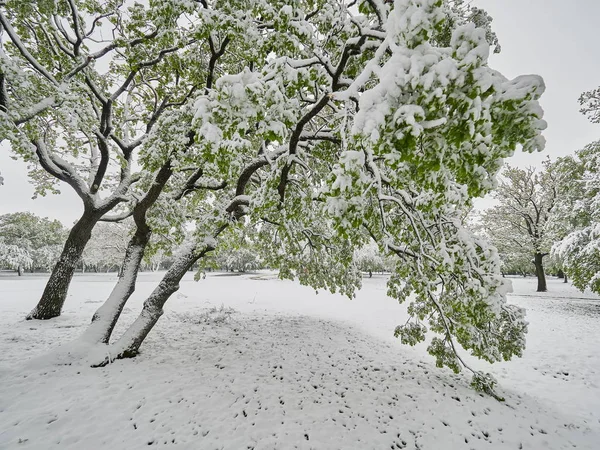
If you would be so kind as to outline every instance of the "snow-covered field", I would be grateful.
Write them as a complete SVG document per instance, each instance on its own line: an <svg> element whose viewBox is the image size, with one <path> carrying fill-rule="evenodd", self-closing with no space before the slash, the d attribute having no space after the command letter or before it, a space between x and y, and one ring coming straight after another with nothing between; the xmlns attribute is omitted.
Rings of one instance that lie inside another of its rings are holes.
<svg viewBox="0 0 600 450"><path fill-rule="evenodd" d="M153 445L189 449L470 449L600 449L600 301L592 295L584 295L559 280L549 280L549 293L536 294L533 279L515 279L511 301L527 307L530 330L525 358L493 366L475 363L498 377L505 400L504 404L470 390L467 377L436 368L422 347L406 348L392 337L394 327L405 318L405 308L385 296L385 277L367 278L356 300L310 290L292 282L278 280L270 273L237 276L213 274L197 283L187 276L138 357L95 370L82 363L65 366L51 365L44 353L77 337L114 284L115 275L87 275L75 277L62 318L45 322L27 322L22 319L36 302L45 282L45 277L0 277L0 449L133 449ZM161 274L143 274L115 335L134 319L143 301Z"/></svg>

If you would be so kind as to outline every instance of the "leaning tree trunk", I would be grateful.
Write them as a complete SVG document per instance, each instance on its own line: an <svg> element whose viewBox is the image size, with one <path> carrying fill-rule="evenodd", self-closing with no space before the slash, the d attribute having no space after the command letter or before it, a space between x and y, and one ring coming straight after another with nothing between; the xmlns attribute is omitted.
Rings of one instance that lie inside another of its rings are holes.
<svg viewBox="0 0 600 450"><path fill-rule="evenodd" d="M200 253L195 245L189 245L177 258L164 276L159 284L145 301L142 311L135 321L115 343L112 348L111 357L113 359L131 358L137 355L140 347L143 342L163 313L163 307L166 302L179 288L179 283L188 270L195 262L214 249L212 246L207 246ZM96 365L103 366L111 362L107 359Z"/></svg>
<svg viewBox="0 0 600 450"><path fill-rule="evenodd" d="M92 318L92 322L82 337L86 341L96 343L108 343L115 326L125 305L135 290L135 285L145 251L150 239L152 232L146 221L146 215L150 207L154 205L163 189L173 173L170 160L168 160L158 172L152 185L147 193L134 209L133 214L136 230L128 244L124 260L119 269L119 278L117 283L106 302L98 309Z"/></svg>
<svg viewBox="0 0 600 450"><path fill-rule="evenodd" d="M59 316L66 298L68 289L77 265L87 244L91 237L92 230L100 218L101 214L86 209L81 217L72 228L70 232L59 259L54 268L47 283L41 298L36 306L29 314L26 318L27 320L36 319L40 319L44 320Z"/></svg>
<svg viewBox="0 0 600 450"><path fill-rule="evenodd" d="M136 280L145 250L150 239L151 233L150 228L146 227L143 229L137 228L135 233L129 242L119 276L119 279L105 303L96 311L92 318L92 322L84 333L82 339L87 342L107 344L123 309L125 305L135 290Z"/></svg>
<svg viewBox="0 0 600 450"><path fill-rule="evenodd" d="M534 259L534 263L536 271L537 280L538 280L537 292L547 292L547 286L546 281L543 264L543 258L546 255L538 252L539 253L535 253Z"/></svg>

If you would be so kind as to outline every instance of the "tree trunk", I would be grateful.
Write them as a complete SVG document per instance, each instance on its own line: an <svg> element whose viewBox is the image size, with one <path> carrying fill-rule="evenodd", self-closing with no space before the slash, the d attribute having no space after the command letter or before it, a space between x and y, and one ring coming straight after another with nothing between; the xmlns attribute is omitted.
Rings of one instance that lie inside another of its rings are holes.
<svg viewBox="0 0 600 450"><path fill-rule="evenodd" d="M136 280L147 245L150 239L151 233L150 228L146 227L143 230L138 227L129 242L119 276L119 279L105 303L97 310L92 318L92 322L84 333L82 339L88 342L99 343L108 343L115 326L125 305L135 290Z"/></svg>
<svg viewBox="0 0 600 450"><path fill-rule="evenodd" d="M564 273L564 283L568 283L568 278L566 273Z"/></svg>
<svg viewBox="0 0 600 450"><path fill-rule="evenodd" d="M143 199L135 207L133 214L136 230L128 245L122 265L118 267L119 273L119 278L117 283L106 302L98 309L92 318L92 322L84 334L82 339L95 343L108 343L110 337L126 303L135 290L135 286L144 253L151 236L152 232L146 221L146 215L148 210L156 201L173 172L169 160L161 168L157 174L154 182Z"/></svg>
<svg viewBox="0 0 600 450"><path fill-rule="evenodd" d="M547 286L546 281L543 264L543 260L544 254L537 252L539 253L535 253L534 259L534 263L536 271L536 275L538 280L537 292L547 292Z"/></svg>
<svg viewBox="0 0 600 450"><path fill-rule="evenodd" d="M23 269L21 265L18 265L17 270L18 276L23 276Z"/></svg>
<svg viewBox="0 0 600 450"><path fill-rule="evenodd" d="M128 358L136 356L142 343L163 313L163 307L166 302L179 288L179 282L194 262L201 258L214 248L209 247L200 253L197 253L197 249L195 245L189 245L178 257L173 263L160 282L144 303L143 309L138 317L115 344L111 352L114 359ZM102 366L108 364L110 361L106 360L97 365Z"/></svg>
<svg viewBox="0 0 600 450"><path fill-rule="evenodd" d="M26 318L27 320L36 319L44 320L59 316L66 298L67 292L75 270L84 250L86 245L91 237L91 233L94 227L100 218L101 214L86 209L81 217L73 227L70 232L59 259L54 268L47 283L41 298L36 306L29 314Z"/></svg>

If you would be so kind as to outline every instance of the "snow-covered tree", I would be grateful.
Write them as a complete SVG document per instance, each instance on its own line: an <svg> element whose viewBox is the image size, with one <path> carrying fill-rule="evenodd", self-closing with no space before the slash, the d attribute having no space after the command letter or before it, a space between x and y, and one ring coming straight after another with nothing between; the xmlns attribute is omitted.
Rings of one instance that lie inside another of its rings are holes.
<svg viewBox="0 0 600 450"><path fill-rule="evenodd" d="M370 243L361 247L354 252L354 256L357 266L363 272L367 272L371 278L373 272L382 272L391 270L391 265L389 259L382 253L377 245L373 243Z"/></svg>
<svg viewBox="0 0 600 450"><path fill-rule="evenodd" d="M553 254L560 260L565 271L575 286L583 291L588 288L595 292L600 294L600 162L600 141L596 141L577 152L574 158L568 157L561 161L567 175L563 184L563 195L559 198L558 207L560 212L563 238L553 246Z"/></svg>
<svg viewBox="0 0 600 450"><path fill-rule="evenodd" d="M561 158L556 162L556 170L563 174L561 189L561 195L557 204L557 225L559 229L558 237L562 240L555 243L552 253L572 279L574 285L583 291L588 288L600 294L600 217L598 213L600 202L600 140L588 145L574 155ZM593 123L600 123L600 88L582 93L580 97L581 112Z"/></svg>
<svg viewBox="0 0 600 450"><path fill-rule="evenodd" d="M600 123L600 86L598 88L582 93L579 99L579 102L581 106L580 112L586 116L592 123Z"/></svg>
<svg viewBox="0 0 600 450"><path fill-rule="evenodd" d="M131 223L99 223L92 232L92 236L82 256L82 263L85 270L104 271L119 270L124 257L130 235Z"/></svg>
<svg viewBox="0 0 600 450"><path fill-rule="evenodd" d="M158 271L162 266L166 259L165 252L159 249L151 254L145 255L144 262L143 266L148 269L154 272Z"/></svg>
<svg viewBox="0 0 600 450"><path fill-rule="evenodd" d="M192 102L207 94L213 86L217 74L225 72L229 66L238 67L241 55L233 51L225 52L230 42L228 24L216 21L204 3L200 2L186 5L186 20L192 20L197 35L203 39L204 49L185 52L186 65L194 83L183 101L173 104L176 108L162 115L141 145L140 160L145 170L139 182L131 189L134 200L125 211L102 220L118 222L132 216L134 225L134 231L126 249L118 282L107 300L95 313L85 339L107 343L124 306L134 291L138 273L145 255L148 262L159 251L170 253L172 249L182 242L190 215L197 206L211 199L209 192L226 188L225 182L213 176L214 167L207 165L204 153L204 136L198 134L191 124ZM153 234L160 237L149 248Z"/></svg>
<svg viewBox="0 0 600 450"><path fill-rule="evenodd" d="M62 241L60 244L46 245L37 249L32 252L32 259L33 261L32 270L37 270L45 272L49 272L53 269L60 257L63 247L63 243L67 236L66 229Z"/></svg>
<svg viewBox="0 0 600 450"><path fill-rule="evenodd" d="M533 168L522 169L506 166L500 185L494 195L499 204L489 209L482 214L481 223L484 228L499 251L507 257L506 264L522 267L528 257L534 268L538 280L537 292L545 292L547 288L543 258L549 255L553 240L553 235L551 227L553 210L557 202L558 190L558 185L549 161L545 161L543 171L537 171Z"/></svg>
<svg viewBox="0 0 600 450"><path fill-rule="evenodd" d="M1 241L0 242L0 267L16 270L19 276L23 275L24 270L32 266L33 262L29 252L24 248L18 245L7 244Z"/></svg>
<svg viewBox="0 0 600 450"><path fill-rule="evenodd" d="M234 271L243 272L256 270L262 267L262 263L255 249L253 249L247 244L243 244L236 248L231 248L219 249L218 253L215 254L215 259L214 266L217 268Z"/></svg>
<svg viewBox="0 0 600 450"><path fill-rule="evenodd" d="M246 224L257 227L267 250L266 263L278 265L282 277L295 277L317 289L326 288L351 295L361 280L353 259L354 248L373 238L383 250L395 253L399 259L389 284L389 293L401 302L410 299L410 322L397 328L396 333L408 345L423 341L428 328L438 335L428 345L438 364L458 371L464 364L457 350L457 343L476 356L492 362L522 354L526 324L523 310L505 302L506 286L500 274L498 255L485 241L473 237L463 226L463 211L473 198L491 191L504 157L510 156L520 144L527 151L541 149L542 112L536 100L545 88L539 76L523 76L510 81L487 66L489 32L466 18L453 20L451 30L446 29L454 2L435 0L360 1L358 11L342 2L327 0L287 3L264 0L251 2L217 2L203 4L211 18L207 32L217 35L239 61L238 71L215 75L214 85L195 96L194 108L185 105L171 122L170 141L160 140L143 164L152 166L160 151L184 147L190 128L199 136L204 176L223 183L219 189L191 193L185 209L195 211L196 231L180 248L171 267L145 303L140 316L116 342L110 353L116 358L134 356L163 311L163 307L190 266L217 248L220 241L234 238ZM474 371L474 385L492 393L493 379Z"/></svg>
<svg viewBox="0 0 600 450"><path fill-rule="evenodd" d="M11 260L14 262L8 265L16 270L21 274L24 269L45 271L51 269L58 259L60 252L60 248L66 238L66 231L61 223L56 220L52 221L46 218L41 218L29 212L19 212L0 216L0 242L5 244L5 250L12 249L8 253L13 257L5 256L5 261ZM15 264L16 260L21 260L23 264Z"/></svg>
<svg viewBox="0 0 600 450"><path fill-rule="evenodd" d="M70 232L59 260L51 275L40 301L27 318L47 319L60 314L72 276L95 225L117 206L133 199L128 193L140 175L133 172L137 152L164 113L184 103L197 89L195 71L191 71L188 58L201 63L207 44L190 13L196 9L195 3L168 0L146 4L119 1L77 0L31 2L18 0L8 0L0 5L0 26L4 38L0 47L0 140L8 140L14 153L33 166L30 175L40 195L58 191L59 181L68 184L83 201L83 213Z"/></svg>

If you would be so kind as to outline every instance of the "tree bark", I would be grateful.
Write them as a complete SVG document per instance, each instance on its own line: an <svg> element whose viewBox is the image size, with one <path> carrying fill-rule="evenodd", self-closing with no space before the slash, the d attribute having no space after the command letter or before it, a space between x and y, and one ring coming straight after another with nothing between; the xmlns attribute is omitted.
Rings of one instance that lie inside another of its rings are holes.
<svg viewBox="0 0 600 450"><path fill-rule="evenodd" d="M212 247L207 247L202 251L198 253L196 245L189 245L177 258L161 280L159 284L145 301L142 311L135 321L114 345L111 353L114 359L131 358L138 354L139 348L151 330L163 314L163 307L166 302L179 288L179 283L188 270L195 262L206 254L215 249ZM105 360L97 365L103 366L109 363L109 360Z"/></svg>
<svg viewBox="0 0 600 450"><path fill-rule="evenodd" d="M538 280L537 292L547 292L547 285L544 270L543 264L543 260L544 254L537 252L534 256L534 263L536 271L537 280Z"/></svg>
<svg viewBox="0 0 600 450"><path fill-rule="evenodd" d="M96 211L85 209L83 214L73 227L70 232L59 259L54 268L47 283L41 298L36 306L29 314L26 318L27 320L36 319L46 320L59 316L65 301L68 289L75 270L84 250L86 245L91 237L92 230L102 215Z"/></svg>
<svg viewBox="0 0 600 450"><path fill-rule="evenodd" d="M88 342L107 344L125 305L135 290L137 277L144 253L151 236L151 231L147 226L143 229L138 227L135 233L129 241L119 278L109 297L106 301L95 313L92 318L92 322L83 334L82 339Z"/></svg>

